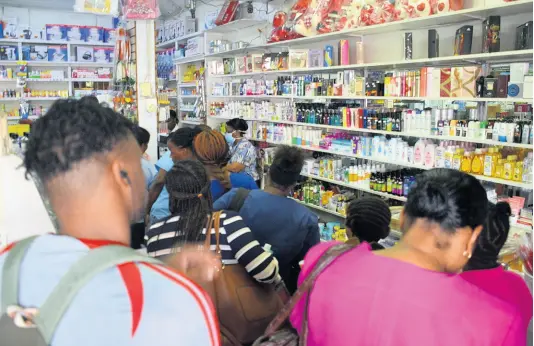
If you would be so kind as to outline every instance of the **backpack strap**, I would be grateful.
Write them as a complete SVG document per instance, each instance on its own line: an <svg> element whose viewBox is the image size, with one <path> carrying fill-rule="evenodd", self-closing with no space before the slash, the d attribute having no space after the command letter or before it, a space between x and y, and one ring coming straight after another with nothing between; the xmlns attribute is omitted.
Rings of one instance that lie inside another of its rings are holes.
<svg viewBox="0 0 534 346"><path fill-rule="evenodd" d="M250 192L250 190L241 187L237 189L236 193L232 199L229 206L228 210L231 210L236 212L239 213L244 204L246 199L248 196Z"/></svg>
<svg viewBox="0 0 534 346"><path fill-rule="evenodd" d="M0 315L4 314L8 306L13 305L18 305L19 280L20 272L20 265L25 255L27 250L33 242L37 236L33 236L21 240L15 244L13 248L7 252L2 271L1 304L0 311Z"/></svg>
<svg viewBox="0 0 534 346"><path fill-rule="evenodd" d="M162 262L154 258L143 255L125 246L114 245L110 245L91 250L84 256L72 265L68 272L64 275L43 304L39 309L39 313L36 316L34 322L39 329L46 343L50 344L56 328L61 319L78 292L82 288L97 274L115 266L127 263L138 262L151 263L161 265Z"/></svg>

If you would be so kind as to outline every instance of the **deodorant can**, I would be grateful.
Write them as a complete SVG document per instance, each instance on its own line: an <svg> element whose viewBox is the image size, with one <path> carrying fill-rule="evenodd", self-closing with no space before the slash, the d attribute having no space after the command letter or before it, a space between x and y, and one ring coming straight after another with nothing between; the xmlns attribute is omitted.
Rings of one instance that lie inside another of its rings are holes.
<svg viewBox="0 0 534 346"><path fill-rule="evenodd" d="M333 57L334 47L330 45L326 45L324 51L324 67L328 67L333 66Z"/></svg>

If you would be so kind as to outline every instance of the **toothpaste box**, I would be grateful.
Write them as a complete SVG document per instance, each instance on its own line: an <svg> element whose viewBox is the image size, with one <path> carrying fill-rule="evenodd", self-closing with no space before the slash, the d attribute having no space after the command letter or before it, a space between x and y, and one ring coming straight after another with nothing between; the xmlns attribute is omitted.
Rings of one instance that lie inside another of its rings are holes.
<svg viewBox="0 0 534 346"><path fill-rule="evenodd" d="M104 30L102 27L94 26L87 26L86 29L86 37L85 41L89 43L103 43L104 41Z"/></svg>
<svg viewBox="0 0 534 346"><path fill-rule="evenodd" d="M81 46L77 47L76 48L76 61L79 62L92 62L95 60L94 57L94 51L93 47Z"/></svg>
<svg viewBox="0 0 534 346"><path fill-rule="evenodd" d="M67 46L65 45L56 45L54 46L48 46L48 61L53 61L58 62L63 61L67 61Z"/></svg>
<svg viewBox="0 0 534 346"><path fill-rule="evenodd" d="M52 41L67 41L67 32L66 27L65 25L57 24L47 24L46 26L45 24L46 34L46 39Z"/></svg>
<svg viewBox="0 0 534 346"><path fill-rule="evenodd" d="M68 42L85 42L85 38L87 31L85 27L84 26L76 25L65 25L65 29Z"/></svg>
<svg viewBox="0 0 534 346"><path fill-rule="evenodd" d="M104 28L104 42L107 43L115 43L116 39L116 33L117 33L116 29L110 28Z"/></svg>
<svg viewBox="0 0 534 346"><path fill-rule="evenodd" d="M95 62L100 63L108 63L113 62L114 56L114 48L110 47L94 47L94 52Z"/></svg>

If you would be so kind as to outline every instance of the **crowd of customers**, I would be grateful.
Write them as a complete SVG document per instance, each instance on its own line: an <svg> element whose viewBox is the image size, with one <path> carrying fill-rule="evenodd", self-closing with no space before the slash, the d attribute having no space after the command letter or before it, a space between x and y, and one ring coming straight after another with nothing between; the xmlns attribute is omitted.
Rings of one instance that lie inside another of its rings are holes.
<svg viewBox="0 0 534 346"><path fill-rule="evenodd" d="M228 311L212 293L206 284L224 273L226 268L240 266L261 290L285 288L299 297L288 319L309 346L378 345L382 346L427 345L525 346L528 325L532 318L532 296L521 277L503 268L497 259L510 231L510 208L507 203L490 204L481 183L471 175L448 169L432 169L418 175L401 214L400 225L404 237L394 246L386 249L377 242L390 234L391 211L386 203L375 196L352 200L347 210L346 225L349 238L346 250L316 276L314 270L336 242L320 242L317 216L306 207L287 197L299 181L305 155L295 147L279 146L268 171L264 190L257 189L256 155L245 138L246 123L237 119L228 122L226 136L215 130L196 128L174 128L168 139L169 151L152 167L143 155L151 135L111 110L89 99L57 101L33 126L23 163L28 173L35 173L43 182L60 227L59 234L39 236L31 241L17 271L21 276L15 285L16 301L5 302L4 290L13 284L0 277L2 315L10 303L22 310L42 306L69 269L93 250L115 245L120 248L146 246L147 256L101 270L79 290L70 303L47 343L52 346L93 345L136 345L147 344L196 346L241 345L227 338ZM13 244L0 252L0 271L10 262L23 245ZM252 289L240 294L244 311L251 314ZM315 277L311 291L302 292L301 286L311 274ZM35 323L42 333L40 320L29 318L26 323ZM9 336L13 326L4 330L1 318L0 329Z"/></svg>

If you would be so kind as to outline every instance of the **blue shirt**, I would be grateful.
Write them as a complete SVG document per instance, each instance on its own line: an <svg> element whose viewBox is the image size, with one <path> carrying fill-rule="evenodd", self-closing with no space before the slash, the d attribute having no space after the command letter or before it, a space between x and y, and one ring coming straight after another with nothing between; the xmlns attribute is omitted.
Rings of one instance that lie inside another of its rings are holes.
<svg viewBox="0 0 534 346"><path fill-rule="evenodd" d="M165 186L164 186L160 194L151 209L151 218L155 220L159 220L164 218L170 216L169 203L169 195L167 190ZM156 162L156 167L158 170L161 169L167 172L172 168L174 164L170 155L170 151L168 151Z"/></svg>
<svg viewBox="0 0 534 346"><path fill-rule="evenodd" d="M245 173L231 173L230 178L231 188L237 188L241 187L250 190L255 190L259 188L253 178L249 175ZM211 180L211 189L213 201L215 201L221 197L226 191L223 185L217 180Z"/></svg>
<svg viewBox="0 0 534 346"><path fill-rule="evenodd" d="M145 184L147 191L157 175L157 171L154 165L150 163L151 162L145 159L146 158L141 158L141 165L145 179Z"/></svg>
<svg viewBox="0 0 534 346"><path fill-rule="evenodd" d="M280 273L287 285L296 284L297 277L291 274L290 268L302 260L309 249L320 242L320 237L318 225L318 217L306 207L288 198L271 194L261 190L253 190L248 195L239 213L246 224L251 230L255 238L261 245L270 244L273 253L279 262ZM228 209L237 189L233 189L214 202L214 210Z"/></svg>
<svg viewBox="0 0 534 346"><path fill-rule="evenodd" d="M83 287L79 290L63 316L56 329L50 346L89 346L100 345L143 346L156 344L160 346L215 346L219 344L216 317L209 298L198 286L179 274L163 266L141 263L128 263L99 272ZM23 259L20 273L19 304L24 307L40 307L71 266L92 248L109 244L109 242L96 240L81 240L67 236L55 235L44 235L34 240ZM1 274L10 245L0 253L0 272Z"/></svg>

